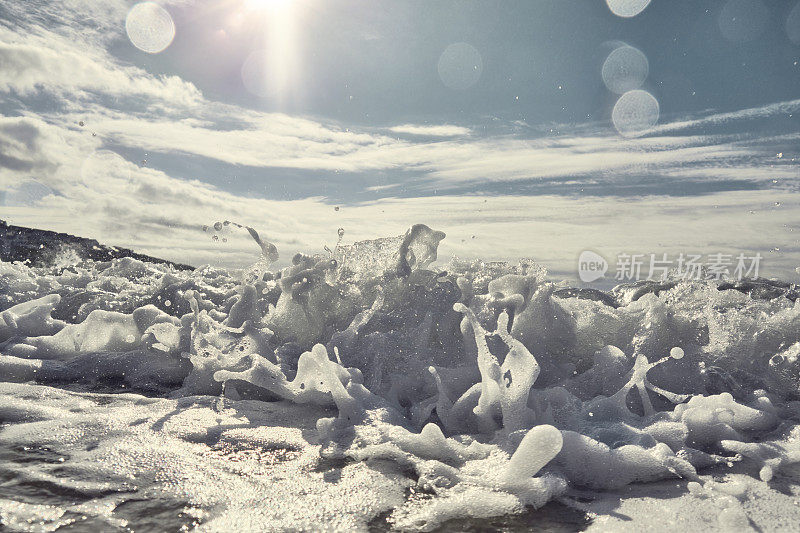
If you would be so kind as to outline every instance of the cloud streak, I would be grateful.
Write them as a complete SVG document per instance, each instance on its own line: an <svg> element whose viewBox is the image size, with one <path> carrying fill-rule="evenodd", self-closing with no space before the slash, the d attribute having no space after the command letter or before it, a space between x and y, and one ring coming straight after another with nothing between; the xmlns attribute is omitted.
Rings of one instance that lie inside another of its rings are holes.
<svg viewBox="0 0 800 533"><path fill-rule="evenodd" d="M391 132L418 136L441 137L448 137L465 136L473 133L470 128L452 125L425 125L405 124L388 128Z"/></svg>

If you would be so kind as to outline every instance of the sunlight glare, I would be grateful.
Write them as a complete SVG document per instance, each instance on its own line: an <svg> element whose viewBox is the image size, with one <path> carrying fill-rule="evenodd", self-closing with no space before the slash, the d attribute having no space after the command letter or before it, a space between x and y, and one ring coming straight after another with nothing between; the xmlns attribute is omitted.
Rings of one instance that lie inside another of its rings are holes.
<svg viewBox="0 0 800 533"><path fill-rule="evenodd" d="M260 11L282 9L288 7L294 0L245 0L245 8L248 10Z"/></svg>
<svg viewBox="0 0 800 533"><path fill-rule="evenodd" d="M273 99L279 102L284 100L290 92L295 91L297 82L296 77L298 57L296 28L297 24L297 10L293 8L294 0L245 0L243 6L245 12L253 15L258 14L263 24L263 32L258 49L253 51L242 66L242 80L247 90L256 96Z"/></svg>

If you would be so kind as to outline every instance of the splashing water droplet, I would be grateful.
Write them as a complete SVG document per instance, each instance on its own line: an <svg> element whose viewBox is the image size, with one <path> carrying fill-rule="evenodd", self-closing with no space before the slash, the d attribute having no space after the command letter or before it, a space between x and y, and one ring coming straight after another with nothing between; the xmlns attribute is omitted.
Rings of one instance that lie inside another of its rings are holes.
<svg viewBox="0 0 800 533"><path fill-rule="evenodd" d="M338 235L340 238L344 237L345 233L345 232L344 228L339 228L338 231Z"/></svg>
<svg viewBox="0 0 800 533"><path fill-rule="evenodd" d="M217 231L223 230L222 229L223 226L221 222L215 222L213 228Z"/></svg>

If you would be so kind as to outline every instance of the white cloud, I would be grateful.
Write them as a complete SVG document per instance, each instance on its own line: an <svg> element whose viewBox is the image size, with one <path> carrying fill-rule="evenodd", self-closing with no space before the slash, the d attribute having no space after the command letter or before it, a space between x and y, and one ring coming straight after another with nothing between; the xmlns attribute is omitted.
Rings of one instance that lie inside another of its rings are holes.
<svg viewBox="0 0 800 533"><path fill-rule="evenodd" d="M645 172L669 174L692 164L700 172L709 163L747 170L749 180L771 180L769 168L755 164L756 159L765 156L769 150L743 142L741 136L668 136L627 139L605 134L527 139L505 136L426 142L398 139L364 130L358 131L304 118L250 111L235 107L209 103L202 106L195 118L158 117L113 111L95 106L86 107L80 114L62 115L53 119L73 123L83 118L101 137L114 143L151 152L188 154L217 160L223 163L264 168L291 168L307 170L361 172L403 170L424 177L426 189L442 189L473 184L477 186L495 182L589 176L595 179L618 180ZM216 124L235 120L237 126L221 128Z"/></svg>
<svg viewBox="0 0 800 533"><path fill-rule="evenodd" d="M581 178L615 182L644 173L677 175L691 165L699 178L716 179L713 168L704 176L704 168L726 166L734 174L761 181L772 179L763 159L769 139L749 140L740 136L662 135L690 128L789 113L800 107L800 100L658 126L648 138L622 139L606 130L527 139L508 135L478 136L466 126L403 124L385 129L347 128L334 122L252 110L207 100L194 85L176 76L155 76L137 67L121 63L107 52L107 43L119 37L128 3L119 1L100 6L86 0L71 0L63 12L49 5L36 7L41 18L59 21L45 27L16 1L9 4L13 13L30 31L22 31L0 27L0 92L13 93L24 99L43 91L55 94L61 111L40 114L40 119L68 130L81 120L105 143L126 149L165 154L173 158L189 155L215 160L226 165L271 169L289 168L323 172L398 173L383 178L381 183L367 184L372 192L391 192L412 174L419 192L457 188L479 189L489 184L521 180ZM216 182L215 176L200 176L210 182ZM406 134L402 140L388 134Z"/></svg>
<svg viewBox="0 0 800 533"><path fill-rule="evenodd" d="M453 137L470 135L472 131L468 128L454 125L425 125L405 124L387 128L392 132L396 133L421 136L440 137Z"/></svg>
<svg viewBox="0 0 800 533"><path fill-rule="evenodd" d="M687 129L703 126L708 126L724 124L734 122L784 115L792 115L800 112L800 99L774 103L763 106L723 113L714 113L705 117L676 121L658 126L649 131L653 133L661 133L681 131Z"/></svg>
<svg viewBox="0 0 800 533"><path fill-rule="evenodd" d="M120 97L141 96L165 101L175 105L187 106L197 104L201 98L201 93L195 86L175 76L153 76L136 67L117 65L106 53L94 48L84 46L52 33L45 37L27 36L21 39L17 33L0 30L0 91L5 92L13 91L24 96L33 94L39 91L46 91L73 99L83 97L85 92L102 93Z"/></svg>

